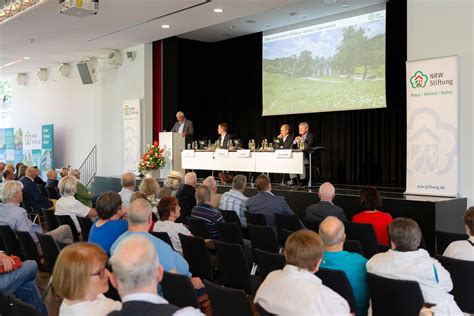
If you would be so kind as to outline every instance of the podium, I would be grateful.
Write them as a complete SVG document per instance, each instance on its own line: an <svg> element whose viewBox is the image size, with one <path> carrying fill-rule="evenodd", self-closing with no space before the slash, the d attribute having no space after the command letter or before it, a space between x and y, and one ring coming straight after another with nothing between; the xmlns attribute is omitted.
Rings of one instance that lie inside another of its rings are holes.
<svg viewBox="0 0 474 316"><path fill-rule="evenodd" d="M168 132L160 132L159 135L159 143L160 147L164 149L164 154L166 161L165 167L160 170L160 178L165 178L169 175L172 170L183 172L181 165L181 151L185 149L185 139L180 133Z"/></svg>

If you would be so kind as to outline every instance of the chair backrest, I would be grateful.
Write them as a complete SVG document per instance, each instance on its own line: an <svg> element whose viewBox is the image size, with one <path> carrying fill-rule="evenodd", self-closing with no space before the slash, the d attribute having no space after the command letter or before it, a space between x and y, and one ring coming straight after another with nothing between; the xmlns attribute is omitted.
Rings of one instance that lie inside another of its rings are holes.
<svg viewBox="0 0 474 316"><path fill-rule="evenodd" d="M285 229L282 229L281 234L280 244L283 248L284 247L288 238L294 231L290 231Z"/></svg>
<svg viewBox="0 0 474 316"><path fill-rule="evenodd" d="M282 255L269 252L259 249L255 249L255 254L258 262L258 266L262 280L263 281L269 273L276 270L283 269L285 265L285 257Z"/></svg>
<svg viewBox="0 0 474 316"><path fill-rule="evenodd" d="M322 281L324 285L330 288L336 292L341 296L348 302L351 312L355 313L356 309L355 299L354 294L348 279L344 271L340 270L334 270L321 268L315 273Z"/></svg>
<svg viewBox="0 0 474 316"><path fill-rule="evenodd" d="M459 240L467 240L468 236L465 234L453 233L441 231L435 231L436 247L436 254L442 255L445 253L444 252L451 242Z"/></svg>
<svg viewBox="0 0 474 316"><path fill-rule="evenodd" d="M474 314L474 300L472 294L474 291L474 261L468 261L445 257L438 255L435 257L442 265L445 268L449 271L453 284L453 289L451 293L460 309L465 313L470 314Z"/></svg>
<svg viewBox="0 0 474 316"><path fill-rule="evenodd" d="M45 234L36 233L37 236L41 247L43 251L44 263L44 270L47 272L52 273L57 258L59 254L59 250L58 246L52 236Z"/></svg>
<svg viewBox="0 0 474 316"><path fill-rule="evenodd" d="M20 249L24 256L24 260L33 260L37 262L39 268L40 267L41 267L40 255L39 254L38 249L32 237L29 232L22 231L18 231L16 232L18 243L19 241Z"/></svg>
<svg viewBox="0 0 474 316"><path fill-rule="evenodd" d="M322 221L323 220L303 220L303 223L306 228L315 232L319 234L319 227Z"/></svg>
<svg viewBox="0 0 474 316"><path fill-rule="evenodd" d="M293 215L276 213L274 214L277 227L277 230L280 230L285 229L293 232L299 230L303 228L299 218L297 217L299 216Z"/></svg>
<svg viewBox="0 0 474 316"><path fill-rule="evenodd" d="M15 234L11 228L7 225L0 225L0 236L2 239L7 254L12 255L18 256L22 260L24 260L24 257L20 247L20 245Z"/></svg>
<svg viewBox="0 0 474 316"><path fill-rule="evenodd" d="M199 305L195 290L190 278L185 275L181 275L173 273L164 272L163 278L161 282L163 293L164 298L170 303L180 307L193 306L191 307L199 308Z"/></svg>
<svg viewBox="0 0 474 316"><path fill-rule="evenodd" d="M213 273L209 251L203 238L190 236L179 234L183 252L183 256L188 263L190 268L191 275L212 281L213 279Z"/></svg>
<svg viewBox="0 0 474 316"><path fill-rule="evenodd" d="M246 217L247 223L248 224L263 226L267 226L267 223L264 215L259 213L251 213L247 211L244 212Z"/></svg>
<svg viewBox="0 0 474 316"><path fill-rule="evenodd" d="M47 195L49 199L59 199L60 197L59 193L57 188L55 187L46 186L45 188Z"/></svg>
<svg viewBox="0 0 474 316"><path fill-rule="evenodd" d="M274 231L272 227L267 226L263 226L248 224L249 237L252 243L252 248L254 252L256 248L270 252L275 253L279 253L279 247L277 239Z"/></svg>
<svg viewBox="0 0 474 316"><path fill-rule="evenodd" d="M239 227L242 227L242 224L238 215L235 211L231 210L220 210L225 222L230 223L230 222L235 223L239 225Z"/></svg>
<svg viewBox="0 0 474 316"><path fill-rule="evenodd" d="M259 315L262 316L273 316L277 314L273 314L269 312L264 309L259 304L255 304Z"/></svg>
<svg viewBox="0 0 474 316"><path fill-rule="evenodd" d="M364 256L364 253L361 244L359 240L347 240L347 239L344 241L343 250L350 252L357 253L363 256Z"/></svg>
<svg viewBox="0 0 474 316"><path fill-rule="evenodd" d="M60 226L61 225L69 225L71 229L74 241L76 242L80 241L79 233L72 219L69 215L56 215L56 218Z"/></svg>
<svg viewBox="0 0 474 316"><path fill-rule="evenodd" d="M229 287L243 290L248 294L252 294L250 283L250 271L247 259L245 256L244 251L242 246L237 244L226 243L218 241L214 241L215 247L216 247L220 271L220 279L223 285Z"/></svg>
<svg viewBox="0 0 474 316"><path fill-rule="evenodd" d="M360 241L365 257L369 259L378 252L378 245L376 236L374 228L372 224L354 223L350 223L350 235L346 233L348 239L352 240L356 240Z"/></svg>
<svg viewBox="0 0 474 316"><path fill-rule="evenodd" d="M42 184L36 184L37 187L40 192L44 197L48 197L48 195L44 185Z"/></svg>
<svg viewBox="0 0 474 316"><path fill-rule="evenodd" d="M83 242L84 241L88 241L89 234L93 223L88 217L84 217L76 216L77 219L81 228L81 233Z"/></svg>
<svg viewBox="0 0 474 316"><path fill-rule="evenodd" d="M47 230L50 231L51 231L59 227L58 221L57 220L54 214L54 211L52 210L43 209L42 212L46 222Z"/></svg>
<svg viewBox="0 0 474 316"><path fill-rule="evenodd" d="M201 237L205 239L211 239L208 227L204 221L200 219L192 217L187 217L187 224L188 222L190 232L195 236Z"/></svg>
<svg viewBox="0 0 474 316"><path fill-rule="evenodd" d="M371 294L372 311L374 316L381 315L388 316L411 315L418 315L424 303L424 299L419 285L416 281L400 280L387 278L370 273L367 273L367 278L369 287Z"/></svg>
<svg viewBox="0 0 474 316"><path fill-rule="evenodd" d="M237 223L231 222L226 222L224 223L217 223L217 227L219 231L219 240L224 242L231 243L239 244L243 246L244 244L241 228Z"/></svg>
<svg viewBox="0 0 474 316"><path fill-rule="evenodd" d="M227 288L222 286L220 286L206 280L203 280L210 300L212 311L212 315L217 316L223 315L230 316L253 316L253 311L246 294L243 290Z"/></svg>
<svg viewBox="0 0 474 316"><path fill-rule="evenodd" d="M174 249L171 239L168 233L166 232L157 232L151 231L150 233L154 236L167 243L170 247Z"/></svg>

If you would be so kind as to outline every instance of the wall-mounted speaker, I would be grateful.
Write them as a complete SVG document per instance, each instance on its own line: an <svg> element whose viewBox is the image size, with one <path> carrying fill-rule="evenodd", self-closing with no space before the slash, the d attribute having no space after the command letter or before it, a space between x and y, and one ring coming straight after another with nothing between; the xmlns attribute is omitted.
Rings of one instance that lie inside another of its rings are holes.
<svg viewBox="0 0 474 316"><path fill-rule="evenodd" d="M77 66L79 74L84 85L88 84L92 84L96 82L97 80L96 76L92 68L90 61L83 61L77 63Z"/></svg>

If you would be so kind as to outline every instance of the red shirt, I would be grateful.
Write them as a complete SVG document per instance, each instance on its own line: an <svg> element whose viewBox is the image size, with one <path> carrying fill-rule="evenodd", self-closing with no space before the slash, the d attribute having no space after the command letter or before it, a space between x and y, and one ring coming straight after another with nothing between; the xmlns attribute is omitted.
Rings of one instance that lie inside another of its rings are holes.
<svg viewBox="0 0 474 316"><path fill-rule="evenodd" d="M378 243L384 245L389 246L388 230L388 226L393 220L390 214L375 210L375 212L364 211L352 217L352 221L356 223L361 223L372 224L374 228Z"/></svg>

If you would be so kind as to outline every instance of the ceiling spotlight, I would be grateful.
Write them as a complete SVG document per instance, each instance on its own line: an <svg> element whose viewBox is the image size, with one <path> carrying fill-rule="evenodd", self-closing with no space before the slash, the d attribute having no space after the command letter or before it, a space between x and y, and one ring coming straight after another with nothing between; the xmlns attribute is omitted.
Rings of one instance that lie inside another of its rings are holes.
<svg viewBox="0 0 474 316"><path fill-rule="evenodd" d="M18 85L23 86L27 84L28 79L27 74L23 73L18 73L16 79Z"/></svg>
<svg viewBox="0 0 474 316"><path fill-rule="evenodd" d="M307 18L309 16L303 14L303 15L298 16L303 19Z"/></svg>
<svg viewBox="0 0 474 316"><path fill-rule="evenodd" d="M291 11L290 16L296 16L299 14L296 12L292 12Z"/></svg>
<svg viewBox="0 0 474 316"><path fill-rule="evenodd" d="M232 25L227 28L230 30L234 29L234 27L236 26Z"/></svg>
<svg viewBox="0 0 474 316"><path fill-rule="evenodd" d="M340 6L345 9L350 7L350 5L346 4Z"/></svg>
<svg viewBox="0 0 474 316"><path fill-rule="evenodd" d="M246 20L246 23L253 24L257 22L254 20Z"/></svg>
<svg viewBox="0 0 474 316"><path fill-rule="evenodd" d="M49 74L47 69L43 68L39 69L39 70L37 74L37 78L41 81L47 81Z"/></svg>
<svg viewBox="0 0 474 316"><path fill-rule="evenodd" d="M23 57L23 60L30 60L32 58L28 57Z"/></svg>
<svg viewBox="0 0 474 316"><path fill-rule="evenodd" d="M170 27L170 25L166 24L164 24L160 26L164 29L169 29Z"/></svg>
<svg viewBox="0 0 474 316"><path fill-rule="evenodd" d="M224 10L220 8L215 8L213 11L216 13L222 13Z"/></svg>
<svg viewBox="0 0 474 316"><path fill-rule="evenodd" d="M71 72L71 66L69 64L65 63L63 63L59 68L59 72L62 77L65 78L69 76Z"/></svg>

